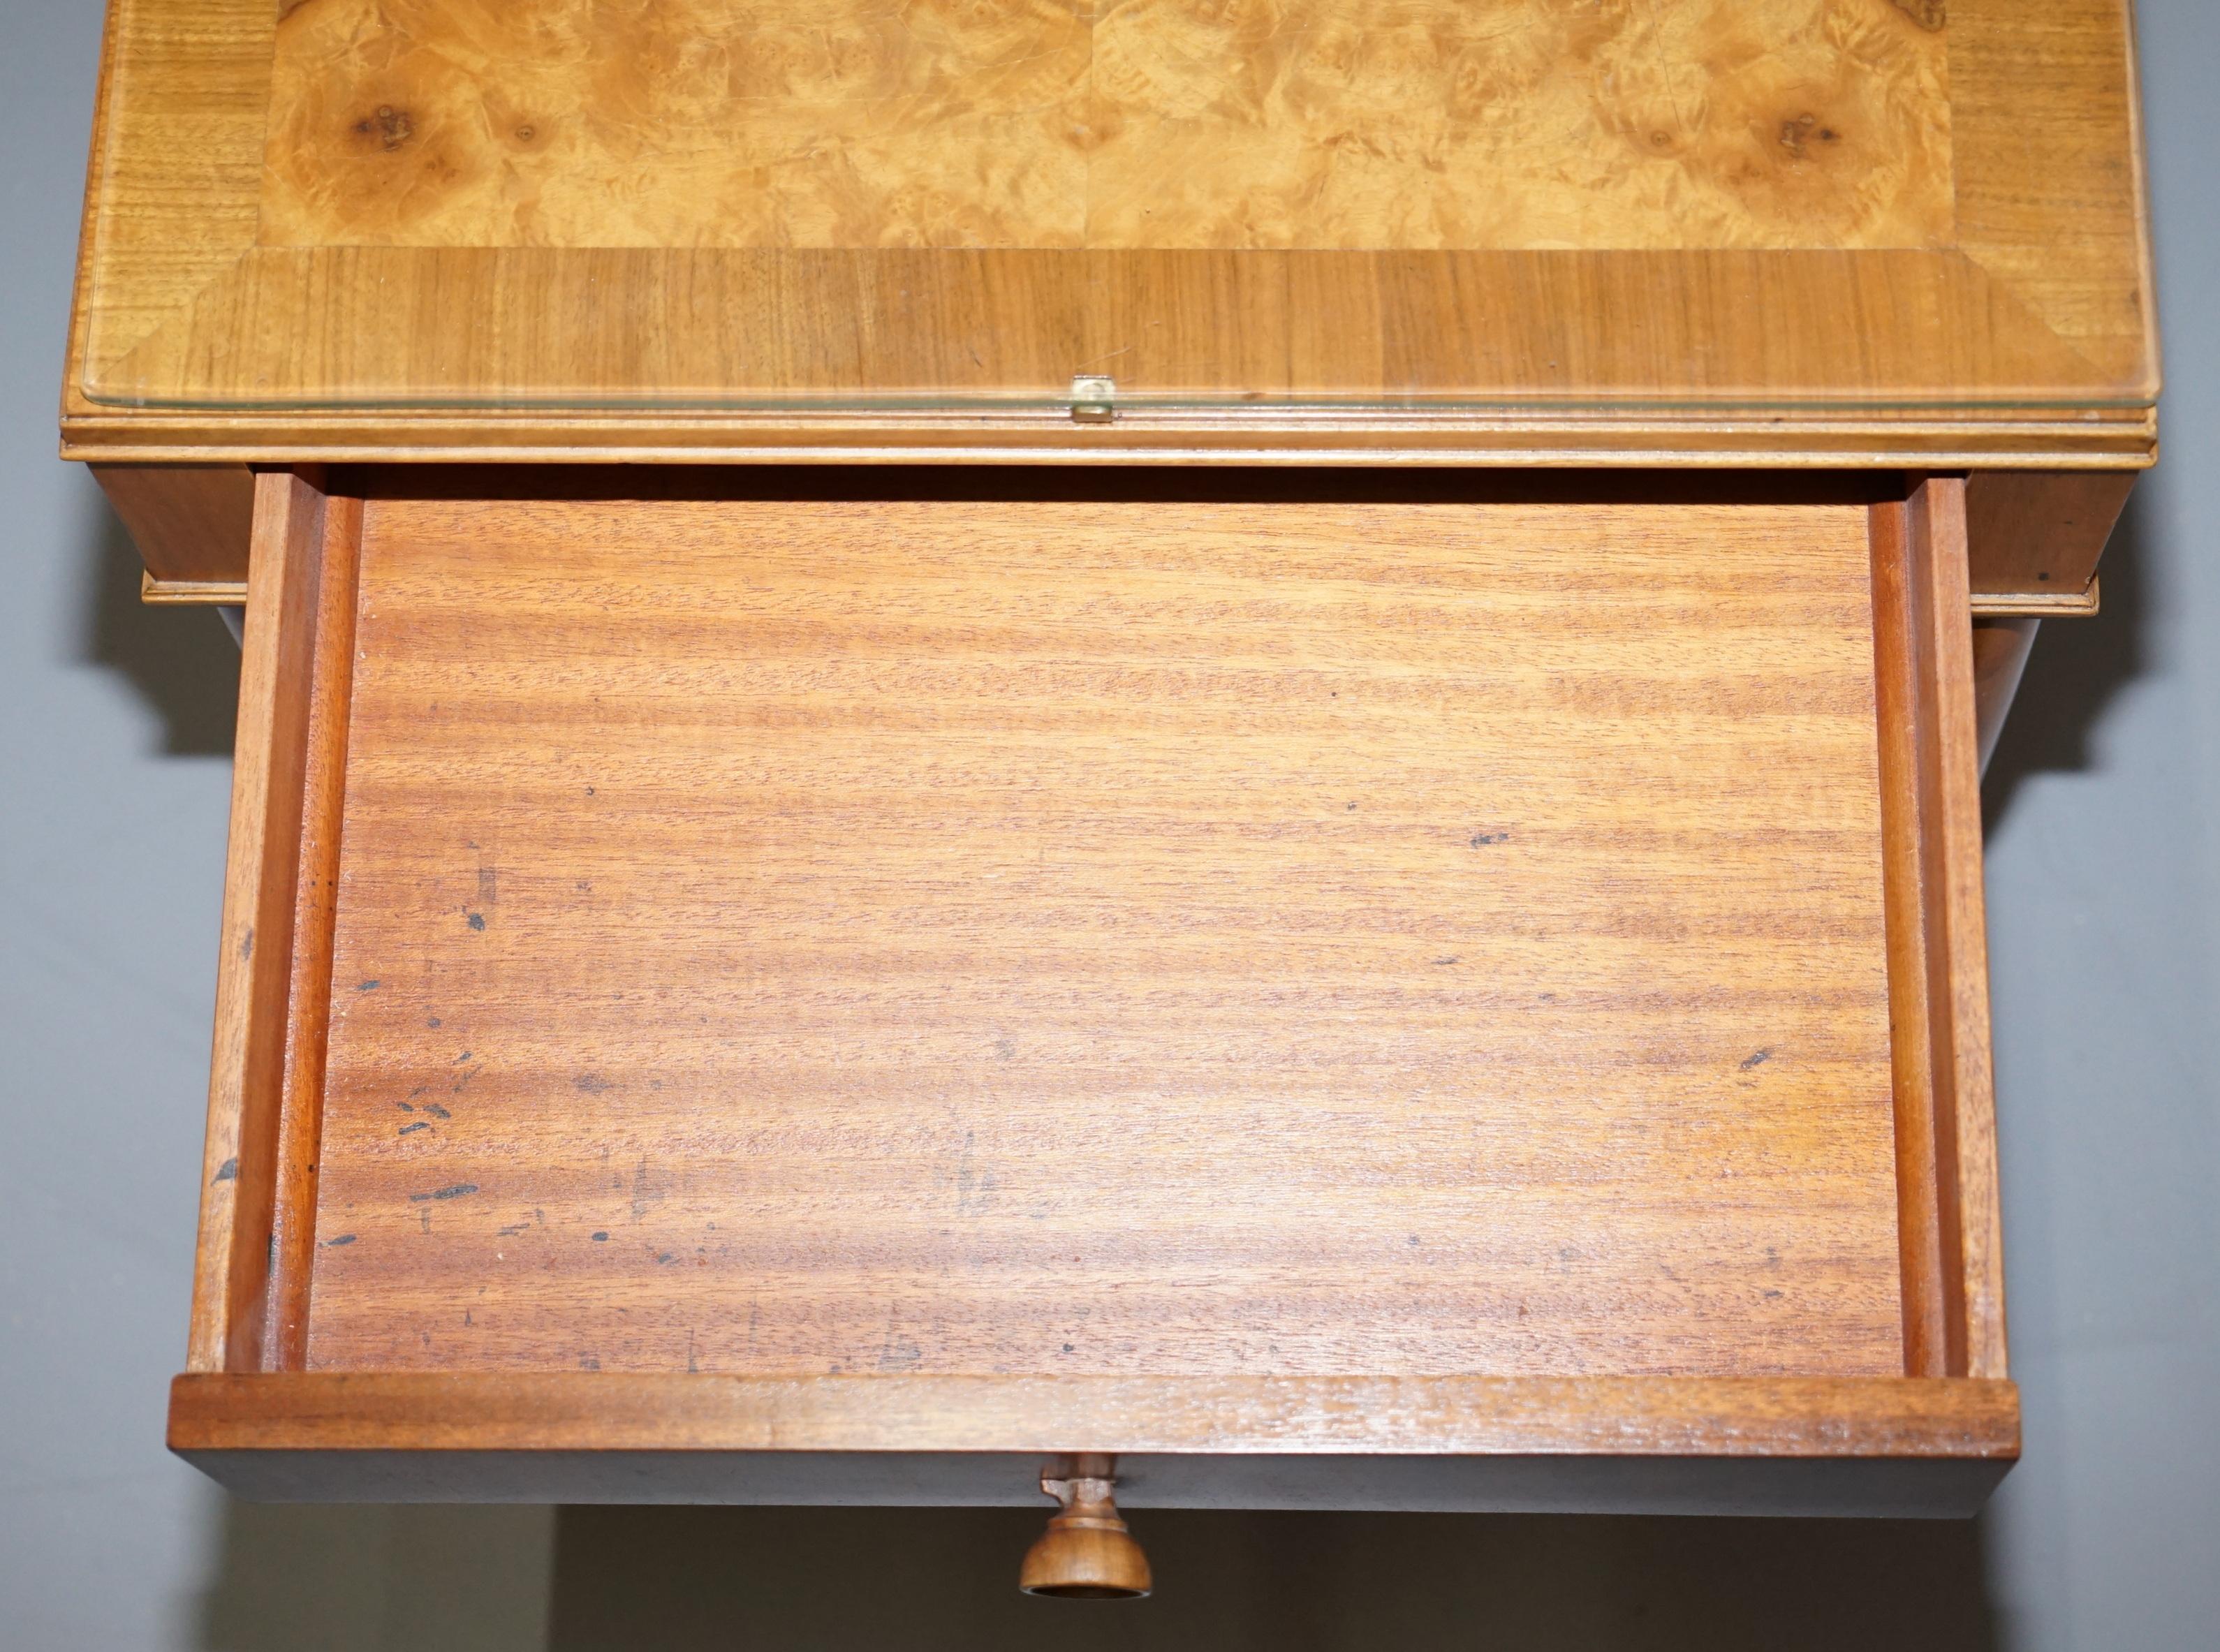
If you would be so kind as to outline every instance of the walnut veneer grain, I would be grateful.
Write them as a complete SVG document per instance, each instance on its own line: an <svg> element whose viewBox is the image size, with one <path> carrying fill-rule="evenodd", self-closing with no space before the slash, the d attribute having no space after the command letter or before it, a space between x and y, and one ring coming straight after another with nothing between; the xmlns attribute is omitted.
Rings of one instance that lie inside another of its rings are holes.
<svg viewBox="0 0 2220 1652"><path fill-rule="evenodd" d="M278 28L259 234L263 246L1168 248L1930 247L1949 244L1954 226L1945 26L1884 0L1787 0L1606 8L1536 0L1362 5L1352 0L1275 0L1232 7L1177 0L1036 0L1009 5L795 0L619 9L575 0L492 4L436 0L321 0L286 12Z"/></svg>

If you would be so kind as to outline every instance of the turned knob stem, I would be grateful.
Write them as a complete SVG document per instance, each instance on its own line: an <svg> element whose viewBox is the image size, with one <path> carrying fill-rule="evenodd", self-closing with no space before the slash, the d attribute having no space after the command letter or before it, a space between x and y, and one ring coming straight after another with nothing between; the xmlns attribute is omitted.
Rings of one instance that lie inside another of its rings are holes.
<svg viewBox="0 0 2220 1652"><path fill-rule="evenodd" d="M1028 1593L1064 1599L1134 1599L1150 1593L1152 1581L1147 1559L1114 1506L1115 1458L1088 1453L1055 1461L1044 1468L1040 1483L1043 1493L1058 1500L1059 1512L1050 1518L1046 1531L1029 1549L1021 1566L1020 1589Z"/></svg>

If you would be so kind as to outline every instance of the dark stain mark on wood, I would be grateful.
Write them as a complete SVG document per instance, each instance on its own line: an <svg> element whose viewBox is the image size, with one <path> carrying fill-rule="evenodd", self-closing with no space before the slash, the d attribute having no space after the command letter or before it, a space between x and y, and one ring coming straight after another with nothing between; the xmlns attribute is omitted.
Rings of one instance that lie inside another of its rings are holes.
<svg viewBox="0 0 2220 1652"><path fill-rule="evenodd" d="M596 1231L591 1236L592 1241L596 1243L606 1243L609 1236L606 1231Z"/></svg>
<svg viewBox="0 0 2220 1652"><path fill-rule="evenodd" d="M478 868L477 876L478 894L482 905L490 906L497 904L497 870L490 864Z"/></svg>
<svg viewBox="0 0 2220 1652"><path fill-rule="evenodd" d="M497 1237L513 1237L529 1230L533 1225L529 1222L520 1222L500 1227L497 1231Z"/></svg>
<svg viewBox="0 0 2220 1652"><path fill-rule="evenodd" d="M408 143L414 133L413 119L407 110L385 103L353 123L352 129L356 135L387 153L397 151Z"/></svg>
<svg viewBox="0 0 2220 1652"><path fill-rule="evenodd" d="M1504 843L1510 836L1507 832L1475 833L1469 841L1471 847L1478 848Z"/></svg>
<svg viewBox="0 0 2220 1652"><path fill-rule="evenodd" d="M242 962L251 961L255 940L255 930L251 926L246 929L242 937L240 947L240 957Z"/></svg>
<svg viewBox="0 0 2220 1652"><path fill-rule="evenodd" d="M1437 967L1453 965L1460 962L1461 955L1450 955L1435 958L1432 963Z"/></svg>
<svg viewBox="0 0 2220 1652"><path fill-rule="evenodd" d="M219 1167L213 1178L213 1182L219 1183L234 1181L238 1175L239 1165L236 1156L226 1159Z"/></svg>
<svg viewBox="0 0 2220 1652"><path fill-rule="evenodd" d="M589 1371L599 1371L602 1367L597 1357L591 1355L580 1355L578 1362L580 1369Z"/></svg>
<svg viewBox="0 0 2220 1652"><path fill-rule="evenodd" d="M412 1100L415 1098L423 1095L430 1088L428 1084L416 1086L410 1093L410 1097Z"/></svg>
<svg viewBox="0 0 2220 1652"><path fill-rule="evenodd" d="M350 1233L335 1236L324 1243L322 1248L335 1248L350 1245L356 1242L357 1236Z"/></svg>
<svg viewBox="0 0 2220 1652"><path fill-rule="evenodd" d="M471 1060L474 1052L466 1049L456 1057L452 1064L459 1065Z"/></svg>
<svg viewBox="0 0 2220 1652"><path fill-rule="evenodd" d="M427 1121L420 1120L400 1126L396 1135L404 1136L417 1131L427 1130L431 1127Z"/></svg>
<svg viewBox="0 0 2220 1652"><path fill-rule="evenodd" d="M452 1116L451 1112L440 1105L427 1102L421 1110L434 1118L441 1119L450 1119Z"/></svg>
<svg viewBox="0 0 2220 1652"><path fill-rule="evenodd" d="M975 1164L976 1132L967 1131L957 1168L957 1195L958 1213L970 1213L990 1209L995 1203L996 1176L990 1171L980 1171Z"/></svg>
<svg viewBox="0 0 2220 1652"><path fill-rule="evenodd" d="M461 1183L427 1193L411 1194L409 1197L411 1202L422 1203L436 1200L443 1201L474 1194L480 1190L477 1183Z"/></svg>
<svg viewBox="0 0 2220 1652"><path fill-rule="evenodd" d="M577 1090L588 1094L596 1094L605 1092L612 1088L610 1081L596 1074L583 1073L574 1077L573 1085Z"/></svg>
<svg viewBox="0 0 2220 1652"><path fill-rule="evenodd" d="M416 1111L409 1101L399 1101L395 1104L397 1109L408 1113Z"/></svg>
<svg viewBox="0 0 2220 1652"><path fill-rule="evenodd" d="M1768 1289L1762 1294L1765 1300L1776 1300L1783 1297L1783 1292L1778 1289Z"/></svg>
<svg viewBox="0 0 2220 1652"><path fill-rule="evenodd" d="M1830 127L1822 124L1818 116L1805 113L1785 120L1780 123L1779 141L1795 160L1800 161L1808 158L1807 146L1811 143L1831 144L1839 140L1839 134Z"/></svg>
<svg viewBox="0 0 2220 1652"><path fill-rule="evenodd" d="M467 925L473 932L483 932L487 926L483 914L474 912L467 914Z"/></svg>
<svg viewBox="0 0 2220 1652"><path fill-rule="evenodd" d="M362 981L357 988L358 992L365 993L376 990L382 985L382 982L376 979Z"/></svg>
<svg viewBox="0 0 2220 1652"><path fill-rule="evenodd" d="M661 1203L665 1196L665 1191L658 1180L652 1181L648 1162L644 1156L638 1164L633 1181L630 1206L633 1220L636 1223L643 1220L650 1209Z"/></svg>
<svg viewBox="0 0 2220 1652"><path fill-rule="evenodd" d="M1769 1060L1773 1053L1768 1047L1759 1050L1743 1060L1738 1064L1742 1070L1750 1070Z"/></svg>
<svg viewBox="0 0 2220 1652"><path fill-rule="evenodd" d="M427 1019L426 1025L429 1028L437 1029L442 1025L441 1019L438 1017L432 1017Z"/></svg>

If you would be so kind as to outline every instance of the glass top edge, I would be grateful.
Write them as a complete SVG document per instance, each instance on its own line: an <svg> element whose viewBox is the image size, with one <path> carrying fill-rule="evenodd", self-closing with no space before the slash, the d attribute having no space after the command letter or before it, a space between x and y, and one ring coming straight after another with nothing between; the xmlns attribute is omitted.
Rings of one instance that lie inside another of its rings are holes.
<svg viewBox="0 0 2220 1652"><path fill-rule="evenodd" d="M1560 395L1364 396L1059 390L870 396L768 396L714 394L447 396L406 391L377 395L249 397L115 392L80 381L78 391L93 407L126 411L222 414L284 413L585 415L616 414L755 416L958 418L996 415L1071 417L1076 409L1098 408L1113 415L1250 415L1263 419L1355 417L1712 417L1760 415L1811 417L2039 412L2055 421L2154 408L2156 394L2135 390L2108 396L2034 390L2011 396L1928 396L1728 395L1713 397Z"/></svg>

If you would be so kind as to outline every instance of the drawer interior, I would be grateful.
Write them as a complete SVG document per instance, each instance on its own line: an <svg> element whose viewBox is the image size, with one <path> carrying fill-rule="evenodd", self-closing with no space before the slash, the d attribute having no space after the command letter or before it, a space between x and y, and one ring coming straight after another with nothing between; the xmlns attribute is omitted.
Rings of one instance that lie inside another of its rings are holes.
<svg viewBox="0 0 2220 1652"><path fill-rule="evenodd" d="M363 517L306 1357L311 1368L1194 1372L1889 1372L1902 1368L1868 533L1860 508L1396 506L1186 506L1133 522L1093 502L581 502L373 499Z"/></svg>
<svg viewBox="0 0 2220 1652"><path fill-rule="evenodd" d="M196 1331L196 1368L309 1372L1218 1378L1879 1377L1982 1374L1981 1269L1958 1113L1968 1025L1946 959L1947 874L1927 499L1758 490L1612 497L1122 498L1081 487L914 498L531 483L480 492L396 471L262 480L251 642L266 680L233 851L233 927Z"/></svg>

